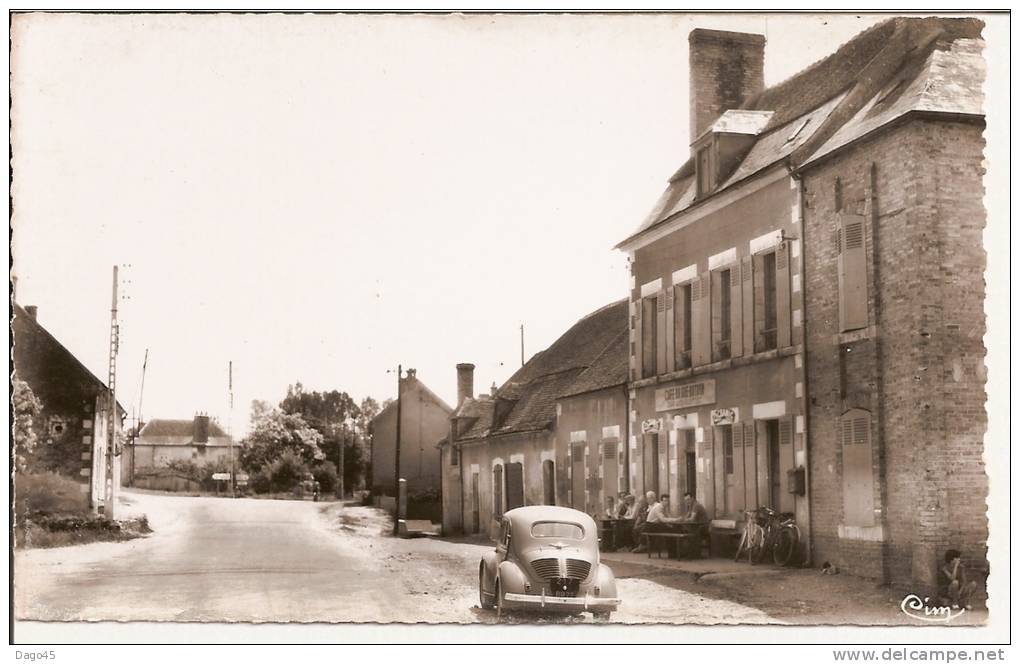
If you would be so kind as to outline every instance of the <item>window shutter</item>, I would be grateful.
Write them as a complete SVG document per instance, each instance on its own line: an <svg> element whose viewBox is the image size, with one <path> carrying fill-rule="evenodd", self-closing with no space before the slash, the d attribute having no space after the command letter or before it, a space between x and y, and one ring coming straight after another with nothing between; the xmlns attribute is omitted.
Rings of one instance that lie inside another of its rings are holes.
<svg viewBox="0 0 1020 664"><path fill-rule="evenodd" d="M631 345L633 351L632 364L632 375L635 380L640 379L644 377L642 372L643 364L643 347L642 343L643 339L643 317L644 311L642 299L638 299L633 305L636 311L634 318L634 324L633 341Z"/></svg>
<svg viewBox="0 0 1020 664"><path fill-rule="evenodd" d="M839 439L843 460L843 517L845 525L862 526L874 526L873 468L872 470L871 417L869 411L854 409L843 414L839 420Z"/></svg>
<svg viewBox="0 0 1020 664"><path fill-rule="evenodd" d="M659 375L666 373L667 369L666 358L666 350L667 344L666 331L666 291L660 290L656 296L656 361L656 374Z"/></svg>
<svg viewBox="0 0 1020 664"><path fill-rule="evenodd" d="M842 215L836 234L837 264L839 291L839 317L840 331L859 329L867 326L867 295L866 274L865 229L864 217L857 215Z"/></svg>
<svg viewBox="0 0 1020 664"><path fill-rule="evenodd" d="M745 477L746 473L744 458L744 427L742 423L734 423L732 427L733 453L734 479L734 494L733 503L735 512L739 512L745 509L746 501L745 493L746 481Z"/></svg>
<svg viewBox="0 0 1020 664"><path fill-rule="evenodd" d="M743 341L742 322L743 318L742 301L743 281L742 274L743 262L739 261L730 267L730 289L730 327L730 341L731 357L739 357L743 355Z"/></svg>
<svg viewBox="0 0 1020 664"><path fill-rule="evenodd" d="M698 489L704 493L698 499L705 507L710 517L716 515L716 497L719 493L719 479L717 470L722 468L721 457L721 449L716 451L713 439L713 427L704 427L703 432L702 454L704 473L698 479Z"/></svg>
<svg viewBox="0 0 1020 664"><path fill-rule="evenodd" d="M791 307L789 241L783 241L776 247L776 284L777 346L781 348L789 346L791 342Z"/></svg>
<svg viewBox="0 0 1020 664"><path fill-rule="evenodd" d="M693 338L692 359L692 366L700 366L711 362L711 351L710 286L711 276L709 272L703 272L695 282L696 286L697 298L692 307L693 320L692 329Z"/></svg>
<svg viewBox="0 0 1020 664"><path fill-rule="evenodd" d="M672 285L665 289L665 311L663 317L665 324L664 344L665 346L665 372L673 371L675 368L675 317L674 313L675 299L675 289Z"/></svg>
<svg viewBox="0 0 1020 664"><path fill-rule="evenodd" d="M745 481L746 509L753 509L761 504L758 493L758 463L756 439L757 439L757 428L765 423L758 421L744 422L744 445L743 450L745 469Z"/></svg>
<svg viewBox="0 0 1020 664"><path fill-rule="evenodd" d="M723 288L729 288L729 284L721 281L725 271L717 271L709 274L712 280L710 305L711 321L712 361L716 361L720 359L717 349L718 344L721 339L721 295Z"/></svg>
<svg viewBox="0 0 1020 664"><path fill-rule="evenodd" d="M754 307L753 284L753 256L746 256L741 259L741 275L742 337L742 346L745 354L750 355L754 352L753 342L754 334Z"/></svg>

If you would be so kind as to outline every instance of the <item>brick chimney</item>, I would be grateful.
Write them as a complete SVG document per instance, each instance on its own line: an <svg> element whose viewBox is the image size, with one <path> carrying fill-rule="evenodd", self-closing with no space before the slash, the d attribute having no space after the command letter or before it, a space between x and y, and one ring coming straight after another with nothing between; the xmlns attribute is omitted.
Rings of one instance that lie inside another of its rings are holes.
<svg viewBox="0 0 1020 664"><path fill-rule="evenodd" d="M209 436L209 416L207 415L196 414L194 418L193 427L193 441L196 443L208 444Z"/></svg>
<svg viewBox="0 0 1020 664"><path fill-rule="evenodd" d="M738 108L743 102L764 89L764 58L765 36L757 34L712 30L698 28L691 31L689 38L690 98L690 131L689 142L693 143L724 111Z"/></svg>
<svg viewBox="0 0 1020 664"><path fill-rule="evenodd" d="M457 373L457 385L458 389L457 402L458 408L466 398L473 398L474 394L473 389L473 373L476 365L469 363L461 363L456 365Z"/></svg>

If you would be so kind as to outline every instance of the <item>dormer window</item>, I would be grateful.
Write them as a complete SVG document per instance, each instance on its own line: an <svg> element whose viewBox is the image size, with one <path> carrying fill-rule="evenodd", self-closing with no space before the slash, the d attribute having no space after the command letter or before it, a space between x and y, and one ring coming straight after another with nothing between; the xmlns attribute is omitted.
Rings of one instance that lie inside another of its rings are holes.
<svg viewBox="0 0 1020 664"><path fill-rule="evenodd" d="M713 186L714 175L712 171L711 148L710 144L697 151L696 165L697 185L697 198L701 198L711 193Z"/></svg>

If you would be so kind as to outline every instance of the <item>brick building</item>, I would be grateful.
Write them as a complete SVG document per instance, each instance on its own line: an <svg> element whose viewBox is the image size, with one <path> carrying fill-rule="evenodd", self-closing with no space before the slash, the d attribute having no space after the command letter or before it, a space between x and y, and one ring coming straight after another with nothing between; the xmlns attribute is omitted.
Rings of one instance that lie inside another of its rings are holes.
<svg viewBox="0 0 1020 664"><path fill-rule="evenodd" d="M715 517L739 518L741 512L764 504L795 513L807 540L804 555L892 583L931 588L939 556L947 547L959 548L976 567L985 565L987 482L982 461L984 413L982 138L982 25L974 19L894 19L863 32L822 60L774 87L763 88L764 37L698 29L691 33L691 158L674 174L658 204L640 228L619 245L631 259L631 483L664 490L663 470L695 484L698 497ZM693 456L694 472L684 473L681 452Z"/></svg>
<svg viewBox="0 0 1020 664"><path fill-rule="evenodd" d="M597 511L607 495L615 495L625 481L626 458L622 443L626 438L626 332L627 301L621 301L599 309L578 321L547 349L535 355L499 388L476 397L473 392L473 364L458 364L458 406L451 416L448 439L441 444L443 467L443 532L487 533L494 537L502 513L522 505L567 505L589 512Z"/></svg>
<svg viewBox="0 0 1020 664"><path fill-rule="evenodd" d="M12 321L14 377L26 382L43 406L39 420L40 440L30 469L34 471L48 470L76 478L81 484L82 493L93 510L102 504L104 495L101 483L92 479L105 477L110 398L106 384L89 370L64 346L38 322L38 309L32 306L23 307L14 303ZM114 422L117 438L121 440L124 409L117 403ZM117 488L121 456L114 457L114 492Z"/></svg>

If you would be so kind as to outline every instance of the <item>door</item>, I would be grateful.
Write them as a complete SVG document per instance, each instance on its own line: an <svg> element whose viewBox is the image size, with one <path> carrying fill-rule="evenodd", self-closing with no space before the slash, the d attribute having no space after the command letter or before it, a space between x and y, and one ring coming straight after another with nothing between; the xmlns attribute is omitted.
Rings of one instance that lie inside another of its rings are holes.
<svg viewBox="0 0 1020 664"><path fill-rule="evenodd" d="M614 505L619 486L618 475L618 443L614 441L612 442L603 442L602 448L603 454L603 496L614 498Z"/></svg>
<svg viewBox="0 0 1020 664"><path fill-rule="evenodd" d="M686 463L686 478L685 493L688 492L695 496L697 495L697 483L696 460L696 456L695 452L691 451L685 453Z"/></svg>
<svg viewBox="0 0 1020 664"><path fill-rule="evenodd" d="M644 472L644 483L645 491L652 491L658 493L659 485L659 455L658 451L659 445L659 434L653 434L644 435L644 448L643 452L644 462L643 466Z"/></svg>
<svg viewBox="0 0 1020 664"><path fill-rule="evenodd" d="M766 483L768 490L769 506L774 509L779 510L781 506L781 487L779 441L779 420L770 420L766 422L767 454L767 472Z"/></svg>
<svg viewBox="0 0 1020 664"><path fill-rule="evenodd" d="M479 473L473 471L471 480L472 508L472 528L471 532L476 533L480 532L479 505Z"/></svg>
<svg viewBox="0 0 1020 664"><path fill-rule="evenodd" d="M584 453L584 443L572 445L571 490L571 505L575 510L585 511L585 485L586 479Z"/></svg>
<svg viewBox="0 0 1020 664"><path fill-rule="evenodd" d="M544 504L549 505L555 505L555 472L554 461L548 459L543 462L543 488Z"/></svg>
<svg viewBox="0 0 1020 664"><path fill-rule="evenodd" d="M524 506L523 463L511 463L506 466L507 506L508 510Z"/></svg>

